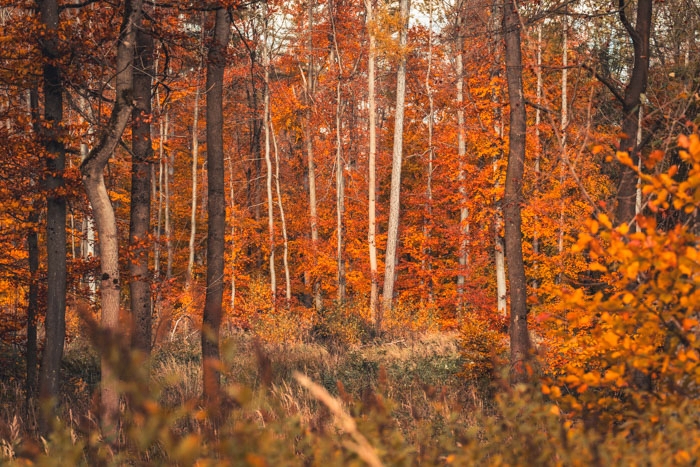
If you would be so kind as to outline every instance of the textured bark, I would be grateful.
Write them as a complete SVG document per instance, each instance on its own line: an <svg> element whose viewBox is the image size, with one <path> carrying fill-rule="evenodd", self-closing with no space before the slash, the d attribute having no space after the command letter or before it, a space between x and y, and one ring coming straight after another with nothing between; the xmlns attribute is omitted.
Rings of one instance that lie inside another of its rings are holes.
<svg viewBox="0 0 700 467"><path fill-rule="evenodd" d="M369 38L368 69L369 130L368 179L368 238L370 269L371 290L370 295L370 312L372 321L376 328L380 320L379 309L379 287L376 240L376 153L377 149L376 128L375 70L376 50L376 38L374 33L373 10L372 0L365 0L366 16Z"/></svg>
<svg viewBox="0 0 700 467"><path fill-rule="evenodd" d="M37 231L39 220L38 212L34 206L33 210L29 217L30 229L27 236L28 259L30 278L29 289L27 298L28 302L27 307L27 332L26 365L27 370L26 379L26 392L27 408L30 408L30 401L36 396L37 386L37 359L38 355L37 334L37 322L39 309L39 285L38 276L39 254L38 232Z"/></svg>
<svg viewBox="0 0 700 467"><path fill-rule="evenodd" d="M56 404L59 385L59 373L65 337L66 269L66 201L60 190L64 185L63 173L65 166L65 149L61 139L61 127L63 119L63 87L61 71L53 61L58 58L57 31L60 17L56 0L43 0L39 2L40 19L46 30L46 34L40 42L42 53L46 61L43 67L44 114L45 126L43 130L42 139L49 155L46 161L47 171L44 181L47 197L46 241L47 245L47 307L45 323L46 337L40 374L40 397L44 403ZM43 416L40 420L40 431L46 435L49 425L47 419Z"/></svg>
<svg viewBox="0 0 700 467"><path fill-rule="evenodd" d="M395 272L399 237L398 233L400 216L400 196L403 141L403 132L406 80L406 58L405 49L407 42L408 25L410 6L410 0L400 0L400 21L399 46L402 51L397 73L396 98L394 133L393 145L389 219L387 233L387 242L385 264L385 272L382 302L382 314L390 311L392 306L395 280ZM376 329L381 332L381 315L377 320Z"/></svg>
<svg viewBox="0 0 700 467"><path fill-rule="evenodd" d="M133 67L135 36L141 20L141 0L127 0L117 46L115 89L115 101L108 124L102 131L97 144L82 162L81 171L83 182L92 208L96 228L99 238L99 249L101 264L101 300L102 308L101 327L113 336L118 333L120 284L118 253L118 241L117 226L113 207L109 198L104 180L103 171L117 146L130 118L134 106L133 99ZM116 384L116 377L107 353L102 355L101 366L101 423L104 435L108 442L115 442L118 428L119 400Z"/></svg>
<svg viewBox="0 0 700 467"><path fill-rule="evenodd" d="M206 105L207 171L208 177L207 202L208 220L207 265L207 283L205 305L203 316L202 333L203 385L205 402L211 407L217 407L220 396L220 373L218 369L220 357L219 346L219 336L222 314L224 267L225 227L225 199L223 133L223 82L226 59L226 51L230 35L230 17L227 9L221 8L215 11L216 18L212 43L209 47L206 84L207 94Z"/></svg>
<svg viewBox="0 0 700 467"><path fill-rule="evenodd" d="M153 38L149 32L139 29L136 34L136 55L134 65L134 96L135 106L132 113L132 173L130 227L130 260L129 264L132 323L132 348L150 355L151 345L152 312L150 288L150 275L148 266L150 249L148 239L150 231L151 203L151 177L153 162L153 154L151 138L151 123L152 78L154 74L153 57Z"/></svg>
<svg viewBox="0 0 700 467"><path fill-rule="evenodd" d="M27 246L29 273L29 288L27 296L27 331L26 360L26 377L25 388L27 416L31 407L31 402L37 396L38 383L37 374L38 354L37 329L37 321L39 310L39 280L38 276L39 258L39 240L38 236L39 218L39 212L34 201L28 220L30 229L27 235ZM35 87L29 90L29 108L33 130L36 134L40 127L38 91Z"/></svg>
<svg viewBox="0 0 700 467"><path fill-rule="evenodd" d="M521 216L522 188L524 169L526 125L526 115L523 91L522 72L521 39L520 34L521 22L514 0L508 0L504 6L503 22L505 34L506 75L510 108L510 119L508 161L505 186L504 207L506 252L511 305L510 316L511 383L527 382L529 375L527 364L530 357L530 342L527 323L528 310L526 300L526 281L522 250Z"/></svg>
<svg viewBox="0 0 700 467"><path fill-rule="evenodd" d="M634 63L631 75L624 93L623 108L622 137L620 143L620 150L628 152L636 166L639 158L639 148L637 144L641 98L647 87L650 55L650 38L652 26L652 10L653 0L637 0L636 25L632 27L626 15L624 0L619 0L618 6L620 19L632 40L634 49ZM617 191L617 203L615 217L617 223L631 222L635 217L637 176L632 167L622 166L622 172Z"/></svg>

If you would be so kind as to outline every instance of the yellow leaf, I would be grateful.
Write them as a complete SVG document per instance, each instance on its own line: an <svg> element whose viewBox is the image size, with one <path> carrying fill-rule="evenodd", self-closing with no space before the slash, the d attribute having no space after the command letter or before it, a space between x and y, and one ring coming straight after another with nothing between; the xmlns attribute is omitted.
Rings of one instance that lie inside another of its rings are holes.
<svg viewBox="0 0 700 467"><path fill-rule="evenodd" d="M619 341L619 336L612 331L607 331L602 335L603 340L611 346L617 346L617 345Z"/></svg>

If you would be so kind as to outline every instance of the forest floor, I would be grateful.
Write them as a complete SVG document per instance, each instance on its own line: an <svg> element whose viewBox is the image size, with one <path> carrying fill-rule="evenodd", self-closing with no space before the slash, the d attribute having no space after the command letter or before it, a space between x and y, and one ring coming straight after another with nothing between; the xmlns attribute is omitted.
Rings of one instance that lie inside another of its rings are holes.
<svg viewBox="0 0 700 467"><path fill-rule="evenodd" d="M298 417L301 424L324 431L333 425L333 418L294 378L296 372L304 374L357 414L388 404L393 426L410 432L415 421L445 418L458 411L464 419L484 408L487 392L465 382L457 333L424 333L379 339L352 345L339 345L332 339L290 343L264 343L247 332L232 332L222 339L222 384L235 399L247 398L260 414L260 423L264 425L269 418ZM150 389L161 408L198 407L202 391L200 337L195 333L182 333L156 347L152 356ZM62 367L61 416L63 424L70 428L72 438L79 437L86 423L96 428L97 397L99 378L99 358L97 352L85 338L77 338L66 345ZM36 436L36 413L26 410L24 389L25 367L19 349L5 347L2 351L4 364L0 367L0 439L9 440ZM192 421L179 420L170 428L184 436L193 429ZM276 407L266 412L261 407Z"/></svg>

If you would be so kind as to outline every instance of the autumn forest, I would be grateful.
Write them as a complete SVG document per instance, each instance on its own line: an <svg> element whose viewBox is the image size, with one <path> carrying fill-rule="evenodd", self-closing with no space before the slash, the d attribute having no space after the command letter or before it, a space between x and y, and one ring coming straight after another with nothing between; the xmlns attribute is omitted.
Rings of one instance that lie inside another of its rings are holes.
<svg viewBox="0 0 700 467"><path fill-rule="evenodd" d="M560 0L529 2L482 0L0 0L0 460L15 465L606 465L696 465L700 460L700 135L700 3L696 0Z"/></svg>

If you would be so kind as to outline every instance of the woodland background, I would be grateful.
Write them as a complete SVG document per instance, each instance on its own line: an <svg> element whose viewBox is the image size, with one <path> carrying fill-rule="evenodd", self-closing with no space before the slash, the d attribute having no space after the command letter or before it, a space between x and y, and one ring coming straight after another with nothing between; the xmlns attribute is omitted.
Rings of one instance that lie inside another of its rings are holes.
<svg viewBox="0 0 700 467"><path fill-rule="evenodd" d="M695 0L526 2L466 0L208 2L7 0L0 2L0 207L0 351L3 357L0 436L3 459L14 462L154 463L354 463L625 464L632 460L693 465L700 456L700 436L693 420L698 416L700 271L698 257L700 186L698 4Z"/></svg>

